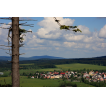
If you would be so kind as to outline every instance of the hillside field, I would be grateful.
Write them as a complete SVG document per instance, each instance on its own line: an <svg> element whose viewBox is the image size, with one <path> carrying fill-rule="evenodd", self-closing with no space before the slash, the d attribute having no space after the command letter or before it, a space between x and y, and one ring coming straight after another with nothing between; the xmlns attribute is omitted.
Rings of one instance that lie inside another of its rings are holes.
<svg viewBox="0 0 106 106"><path fill-rule="evenodd" d="M74 71L74 70L83 70L85 68L86 70L89 69L89 70L106 70L106 66L92 65L91 64L80 64L80 63L75 63L75 64L62 64L62 65L56 65L57 68L44 68L44 69L21 69L19 70L20 74L23 74L24 71L27 75L28 73L34 73L38 71L38 72L52 72L52 71L56 70L56 71L67 70L69 69ZM4 73L5 75L9 75L9 74L11 71L4 71ZM27 64L24 64L24 65L27 65ZM29 65L29 64L28 64Z"/></svg>
<svg viewBox="0 0 106 106"><path fill-rule="evenodd" d="M57 68L68 70L68 69L73 70L80 70L85 68L85 69L98 70L106 70L106 66L93 65L89 64L84 64L77 63L73 64L68 64L56 65Z"/></svg>
<svg viewBox="0 0 106 106"><path fill-rule="evenodd" d="M60 83L63 82L61 79L53 79L55 80L51 79L36 79L38 78L32 79L30 77L30 79L25 76L20 76L20 87L59 87ZM0 77L0 84L5 84L6 81L6 84L11 84L11 77ZM87 84L80 82L82 83L79 82L71 82L75 84L76 83L77 85L77 87L94 87L94 86ZM5 78L5 83L4 81Z"/></svg>

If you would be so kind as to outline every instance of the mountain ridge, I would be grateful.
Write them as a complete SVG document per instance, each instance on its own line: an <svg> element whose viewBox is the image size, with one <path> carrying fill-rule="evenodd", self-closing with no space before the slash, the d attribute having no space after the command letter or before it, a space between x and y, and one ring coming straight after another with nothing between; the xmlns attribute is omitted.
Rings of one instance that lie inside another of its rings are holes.
<svg viewBox="0 0 106 106"><path fill-rule="evenodd" d="M21 61L26 60L31 60L44 59L64 59L66 58L52 56L44 55L42 56L38 56L26 57L19 57L20 62ZM0 56L0 60L9 61L11 60L11 57L9 56Z"/></svg>
<svg viewBox="0 0 106 106"><path fill-rule="evenodd" d="M85 59L83 58L69 58L57 57L53 56L43 55L44 56L39 56L25 57L19 57L20 62L21 61L26 60L38 60L41 59L39 60L43 59L42 60L55 59ZM0 56L0 61L11 61L11 57L9 56ZM102 58L106 58L106 56L100 56L96 57L88 57L91 58L99 58L97 59Z"/></svg>

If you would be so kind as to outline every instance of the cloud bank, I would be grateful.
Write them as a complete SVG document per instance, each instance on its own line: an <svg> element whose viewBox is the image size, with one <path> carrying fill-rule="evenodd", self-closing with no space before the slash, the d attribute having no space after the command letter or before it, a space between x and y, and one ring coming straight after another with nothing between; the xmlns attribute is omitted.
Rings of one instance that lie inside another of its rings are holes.
<svg viewBox="0 0 106 106"><path fill-rule="evenodd" d="M52 52L53 54L55 50L55 53L58 53L58 51L61 55L61 53L65 54L65 51L71 52L76 50L85 53L94 51L95 52L105 51L106 49L106 40L105 42L106 36L106 25L105 25L98 31L91 32L88 27L82 25L78 25L78 28L83 31L81 32L83 33L77 32L76 33L72 31L60 30L59 26L54 20L52 17L45 17L43 20L38 23L38 24L40 27L37 31L37 32L30 33L26 33L26 36L24 38L25 48L21 49L22 51L27 50L43 50L46 54L48 50L48 53ZM72 26L76 20L68 18L57 17L58 20L60 20L61 25L68 25ZM0 40L2 44L7 42L7 36L8 30L0 29ZM6 27L8 26L2 25L2 27Z"/></svg>

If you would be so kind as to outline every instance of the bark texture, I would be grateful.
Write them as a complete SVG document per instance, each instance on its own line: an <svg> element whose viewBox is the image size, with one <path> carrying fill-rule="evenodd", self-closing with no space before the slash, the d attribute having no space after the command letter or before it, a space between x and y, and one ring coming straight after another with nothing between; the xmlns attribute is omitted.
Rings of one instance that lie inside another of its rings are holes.
<svg viewBox="0 0 106 106"><path fill-rule="evenodd" d="M19 17L12 17L12 86L15 87L20 87L20 81L19 66Z"/></svg>

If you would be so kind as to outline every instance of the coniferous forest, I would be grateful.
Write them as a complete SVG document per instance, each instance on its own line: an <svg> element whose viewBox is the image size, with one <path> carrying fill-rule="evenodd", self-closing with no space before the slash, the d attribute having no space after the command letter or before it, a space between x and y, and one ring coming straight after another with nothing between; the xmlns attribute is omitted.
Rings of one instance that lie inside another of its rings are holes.
<svg viewBox="0 0 106 106"><path fill-rule="evenodd" d="M56 66L54 65L67 64L77 63L88 64L97 65L102 66L106 66L106 56L102 56L104 57L90 58L85 58L71 59L44 59L32 60L28 60L20 61L19 64L21 64L20 66L20 68L25 69L30 69L28 68L32 69L47 68L56 68ZM2 61L4 60L1 61L0 59L0 72L2 69L2 72L6 70L10 70L11 68L11 63L7 61ZM33 64L31 65L23 65L22 64ZM21 68L21 66L22 65L22 66Z"/></svg>

